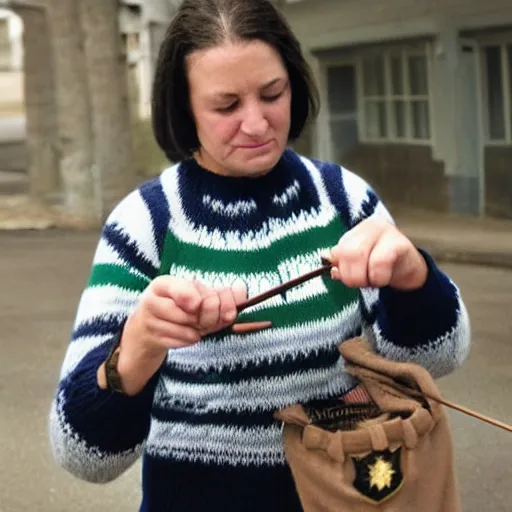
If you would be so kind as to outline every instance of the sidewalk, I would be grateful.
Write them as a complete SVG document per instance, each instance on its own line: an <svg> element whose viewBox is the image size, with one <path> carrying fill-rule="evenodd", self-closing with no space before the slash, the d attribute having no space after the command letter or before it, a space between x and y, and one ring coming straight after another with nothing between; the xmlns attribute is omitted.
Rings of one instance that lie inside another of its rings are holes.
<svg viewBox="0 0 512 512"><path fill-rule="evenodd" d="M390 208L399 228L418 246L426 250L438 261L467 263L497 267L512 268L512 220L480 219L452 216L424 211L396 208ZM28 200L26 195L0 195L0 230L16 230L57 228L66 229L81 229L75 222L57 210L48 208Z"/></svg>
<svg viewBox="0 0 512 512"><path fill-rule="evenodd" d="M418 246L429 252L437 261L467 263L497 267L512 268L512 220L488 219L481 219L451 215L446 215L423 211L402 209L398 208L391 210L399 228Z"/></svg>

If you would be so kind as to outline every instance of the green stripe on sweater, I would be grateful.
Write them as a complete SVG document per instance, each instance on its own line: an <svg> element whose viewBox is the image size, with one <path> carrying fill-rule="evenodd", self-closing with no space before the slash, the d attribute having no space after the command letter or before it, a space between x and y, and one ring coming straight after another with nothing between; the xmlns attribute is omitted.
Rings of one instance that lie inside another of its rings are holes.
<svg viewBox="0 0 512 512"><path fill-rule="evenodd" d="M142 291L149 285L149 279L130 271L130 268L114 264L96 264L93 268L88 283L88 287L93 287L113 285L130 291Z"/></svg>
<svg viewBox="0 0 512 512"><path fill-rule="evenodd" d="M168 231L166 237L162 254L160 274L168 274L172 264L185 264L191 271L198 270L205 272L228 273L246 273L248 268L253 272L269 272L276 271L276 263L297 255L310 253L322 248L333 247L347 230L340 218L336 216L326 226L316 227L301 233L291 234L273 243L267 248L256 250L218 250L202 247L179 240L172 232Z"/></svg>
<svg viewBox="0 0 512 512"><path fill-rule="evenodd" d="M357 290L349 289L340 283L334 282L328 283L329 294L325 293L299 302L289 303L283 302L282 304L251 312L244 312L240 314L237 321L242 322L264 321L267 320L272 321L273 328L280 328L291 327L332 317L337 314L350 304L354 302L358 299L358 295ZM329 281L330 278L323 278Z"/></svg>

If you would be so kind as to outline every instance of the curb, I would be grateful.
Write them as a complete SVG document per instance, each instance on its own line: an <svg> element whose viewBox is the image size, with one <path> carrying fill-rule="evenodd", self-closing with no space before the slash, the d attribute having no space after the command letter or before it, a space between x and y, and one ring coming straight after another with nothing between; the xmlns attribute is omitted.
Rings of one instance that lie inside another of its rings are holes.
<svg viewBox="0 0 512 512"><path fill-rule="evenodd" d="M512 253L500 252L482 252L454 247L442 247L434 243L412 237L411 240L417 247L420 247L429 253L437 262L454 263L483 266L491 267L495 268L512 269Z"/></svg>

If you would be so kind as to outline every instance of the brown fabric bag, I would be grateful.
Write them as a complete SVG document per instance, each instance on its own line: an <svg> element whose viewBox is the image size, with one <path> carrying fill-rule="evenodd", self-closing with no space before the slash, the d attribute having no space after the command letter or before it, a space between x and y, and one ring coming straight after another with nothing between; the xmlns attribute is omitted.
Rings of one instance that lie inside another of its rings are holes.
<svg viewBox="0 0 512 512"><path fill-rule="evenodd" d="M393 381L381 373L397 378L434 397L439 397L439 390L428 372L417 364L392 362L374 353L367 342L360 337L341 343L340 350L346 361L346 370L358 379L380 411L376 417L358 422L355 426L349 422L349 429L332 427L328 430L312 423L310 408L295 404L276 413L276 418L283 422L283 436L285 455L290 466L301 502L305 512L342 512L346 511L369 512L460 512L460 504L454 465L452 437L447 415L441 405L433 400L413 398L390 385ZM359 405L351 404L341 408L344 417L359 413Z"/></svg>

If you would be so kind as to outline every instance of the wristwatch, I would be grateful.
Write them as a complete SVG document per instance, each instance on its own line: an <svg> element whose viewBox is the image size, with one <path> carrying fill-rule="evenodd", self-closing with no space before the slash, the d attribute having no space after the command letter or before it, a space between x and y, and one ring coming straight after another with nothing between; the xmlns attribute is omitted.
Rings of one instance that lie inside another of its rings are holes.
<svg viewBox="0 0 512 512"><path fill-rule="evenodd" d="M111 350L104 364L105 372L105 378L108 389L114 392L124 394L122 387L121 378L118 372L117 366L119 357L122 328L114 339Z"/></svg>

